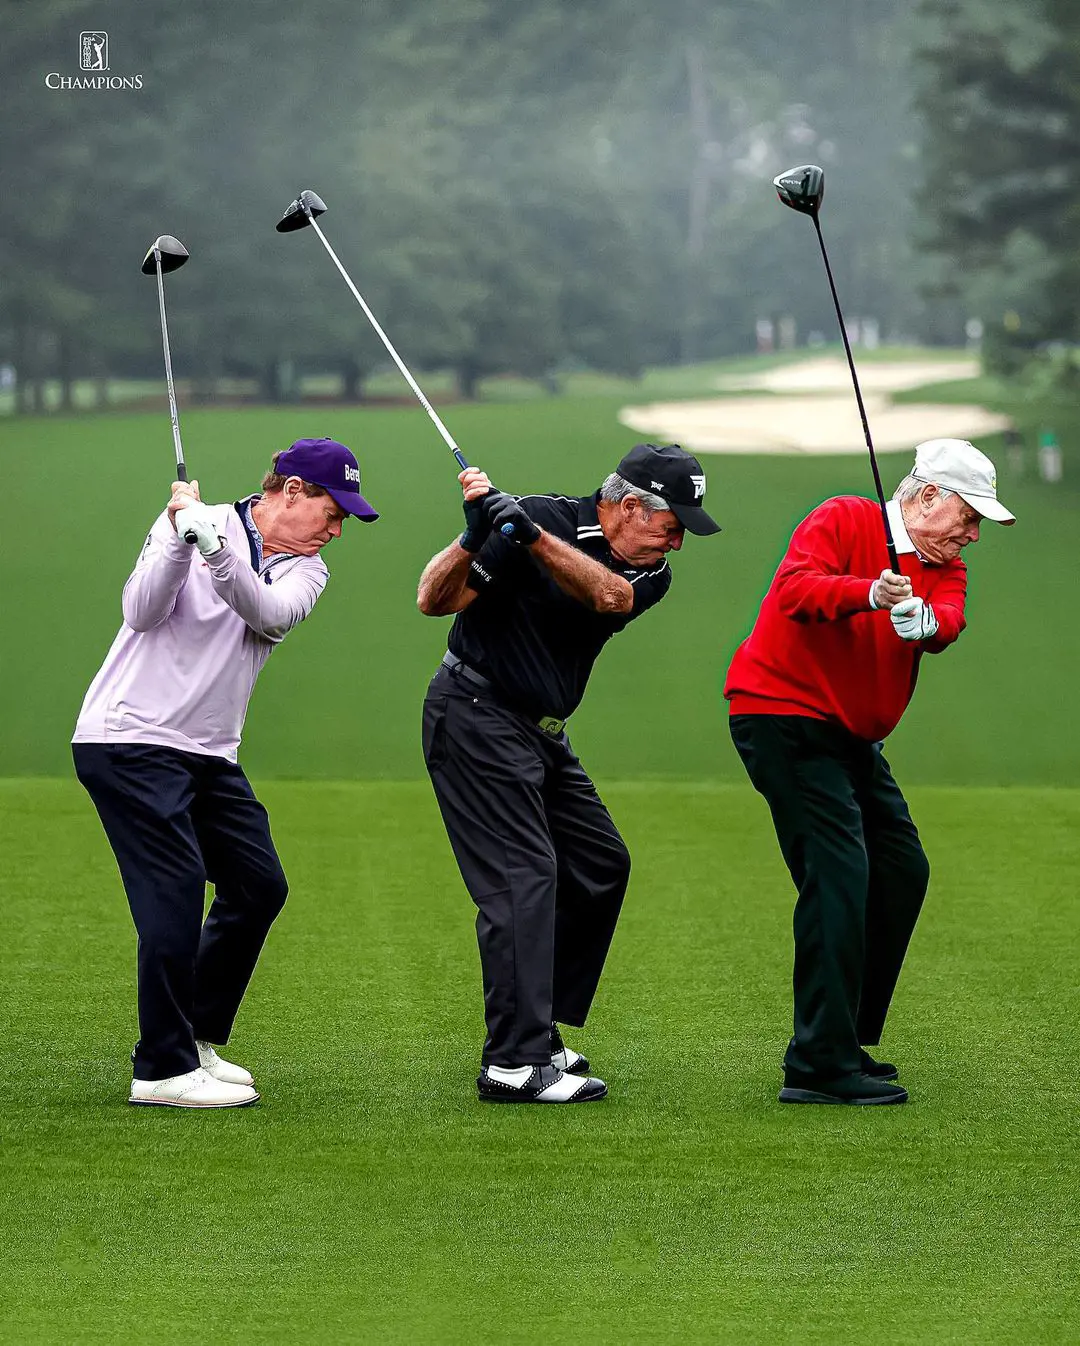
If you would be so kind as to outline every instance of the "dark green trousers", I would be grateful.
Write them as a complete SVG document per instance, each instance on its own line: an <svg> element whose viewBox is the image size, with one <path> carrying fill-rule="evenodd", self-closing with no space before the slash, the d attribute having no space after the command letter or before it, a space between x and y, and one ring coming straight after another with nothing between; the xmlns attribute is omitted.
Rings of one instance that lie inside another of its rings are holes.
<svg viewBox="0 0 1080 1346"><path fill-rule="evenodd" d="M890 771L879 744L861 740L836 723L797 716L739 715L730 718L731 735L753 784L768 802L781 850L798 891L794 915L794 1033L784 1061L788 1072L829 1077L858 1070L860 1047L878 1044L891 999L928 885L929 866L905 800Z"/></svg>

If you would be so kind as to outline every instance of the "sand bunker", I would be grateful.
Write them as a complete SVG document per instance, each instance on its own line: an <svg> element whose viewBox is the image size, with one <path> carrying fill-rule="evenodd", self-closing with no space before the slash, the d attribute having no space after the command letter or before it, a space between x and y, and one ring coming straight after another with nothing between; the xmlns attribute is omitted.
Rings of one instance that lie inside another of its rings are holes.
<svg viewBox="0 0 1080 1346"><path fill-rule="evenodd" d="M672 440L697 453L769 453L850 454L865 453L865 443L846 360L829 356L746 376L726 376L716 384L726 392L746 391L752 395L628 406L619 413L620 423L653 439ZM974 377L979 371L975 361L870 363L858 373L875 448L880 451L909 451L919 441L935 437L975 438L1008 429L1010 419L977 406L941 404L892 404L889 395L901 390ZM752 396L765 390L771 396Z"/></svg>

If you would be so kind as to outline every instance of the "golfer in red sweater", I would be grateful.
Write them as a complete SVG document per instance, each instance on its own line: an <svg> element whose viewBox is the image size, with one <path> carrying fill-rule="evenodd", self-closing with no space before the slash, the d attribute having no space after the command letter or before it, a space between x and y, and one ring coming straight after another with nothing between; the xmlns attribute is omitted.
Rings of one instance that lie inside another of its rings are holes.
<svg viewBox="0 0 1080 1346"><path fill-rule="evenodd" d="M787 1049L781 1103L900 1104L908 1099L893 1065L875 1061L863 1047L878 1044L891 998L928 884L929 866L907 805L883 755L881 742L897 724L913 693L921 657L944 651L965 628L966 569L961 550L978 539L983 519L1011 525L1015 517L997 501L994 465L966 440L940 439L917 445L914 467L887 506L901 573L879 569L886 548L880 508L873 500L850 496L828 499L798 525L749 636L735 653L725 683L732 737L753 784L769 804L782 853L799 892L794 917L794 1035Z"/></svg>

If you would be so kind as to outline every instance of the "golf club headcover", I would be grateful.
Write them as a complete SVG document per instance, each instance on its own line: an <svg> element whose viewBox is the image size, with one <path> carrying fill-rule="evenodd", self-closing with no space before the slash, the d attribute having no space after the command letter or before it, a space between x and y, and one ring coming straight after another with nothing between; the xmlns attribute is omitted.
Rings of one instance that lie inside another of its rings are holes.
<svg viewBox="0 0 1080 1346"><path fill-rule="evenodd" d="M492 492L484 498L483 503L489 526L492 530L497 530L517 545L530 546L539 539L541 531L514 497L502 492Z"/></svg>

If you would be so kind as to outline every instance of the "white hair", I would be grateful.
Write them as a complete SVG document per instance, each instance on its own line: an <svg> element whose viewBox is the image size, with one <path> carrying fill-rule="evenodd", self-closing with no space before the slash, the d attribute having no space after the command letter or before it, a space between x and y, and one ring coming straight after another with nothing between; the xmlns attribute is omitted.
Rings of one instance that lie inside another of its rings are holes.
<svg viewBox="0 0 1080 1346"><path fill-rule="evenodd" d="M603 482L600 493L602 500L616 503L629 496L637 498L646 514L669 510L670 506L662 497L635 486L627 481L617 473L611 473Z"/></svg>
<svg viewBox="0 0 1080 1346"><path fill-rule="evenodd" d="M898 485L894 493L894 499L903 503L914 499L927 484L934 484L937 488L940 498L946 500L955 492L938 484L925 481L909 473Z"/></svg>

